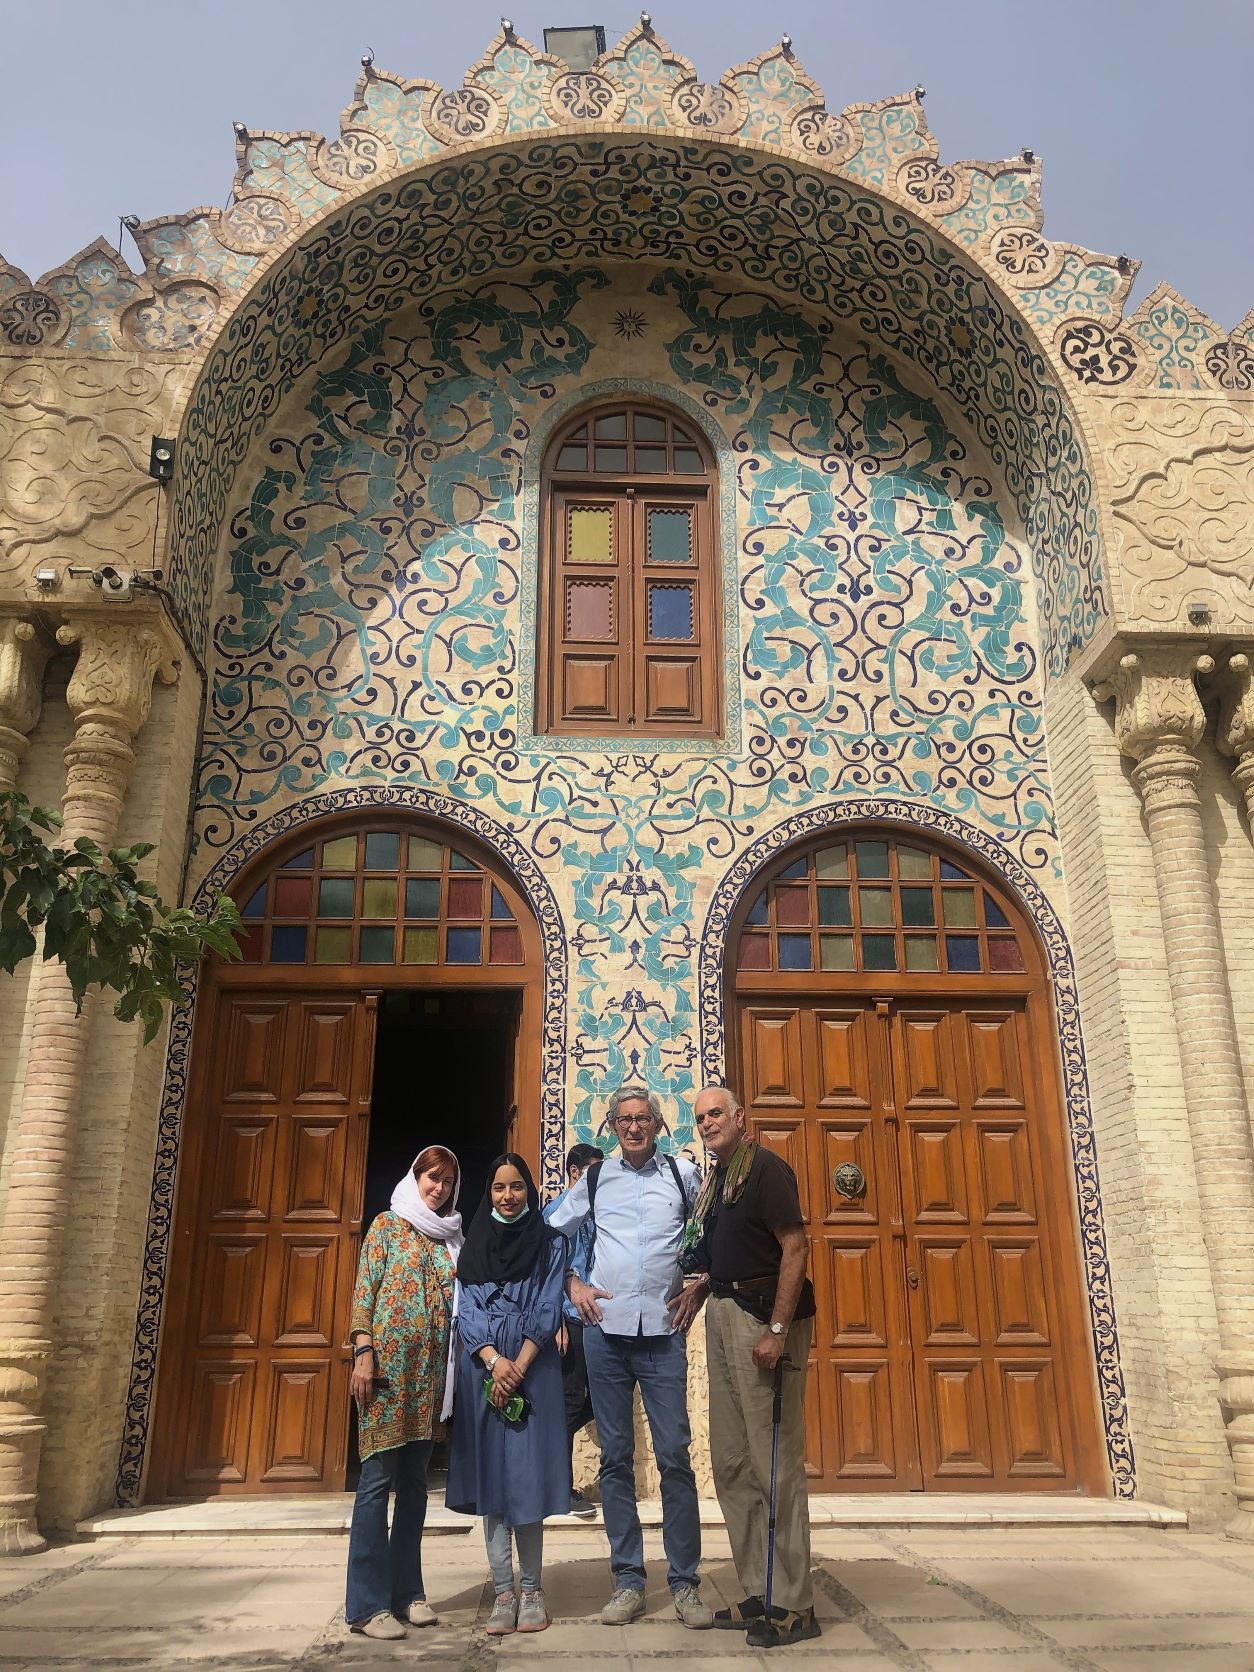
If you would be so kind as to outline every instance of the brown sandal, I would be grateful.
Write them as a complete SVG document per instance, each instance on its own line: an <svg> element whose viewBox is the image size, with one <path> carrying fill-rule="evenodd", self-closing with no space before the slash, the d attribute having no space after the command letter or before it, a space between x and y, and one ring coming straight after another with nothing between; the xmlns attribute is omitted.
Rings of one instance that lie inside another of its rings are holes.
<svg viewBox="0 0 1254 1672"><path fill-rule="evenodd" d="M713 1614L713 1624L715 1628L743 1630L755 1621L761 1619L764 1613L764 1598L753 1596L733 1604L728 1608L715 1610Z"/></svg>
<svg viewBox="0 0 1254 1672"><path fill-rule="evenodd" d="M818 1638L821 1633L813 1608L803 1611L791 1611L772 1606L769 1622L764 1615L748 1624L747 1642L751 1647L770 1648Z"/></svg>

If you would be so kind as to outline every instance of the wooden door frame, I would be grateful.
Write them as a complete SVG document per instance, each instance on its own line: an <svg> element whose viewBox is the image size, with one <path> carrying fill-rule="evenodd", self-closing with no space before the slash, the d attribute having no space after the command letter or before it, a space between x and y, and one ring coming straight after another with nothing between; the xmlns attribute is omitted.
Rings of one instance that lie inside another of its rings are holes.
<svg viewBox="0 0 1254 1672"><path fill-rule="evenodd" d="M191 1238L195 1234L208 1126L205 1116L211 1086L212 1048L224 999L234 992L256 988L273 994L335 999L397 991L517 993L520 997L518 1032L513 1064L518 1150L541 1176L541 1087L545 970L543 939L531 902L489 845L461 827L431 815L400 808L382 807L329 814L283 834L250 859L231 880L230 895L239 902L248 899L261 877L281 865L285 851L300 852L311 843L374 824L400 825L473 855L513 907L525 955L521 966L242 964L211 958L202 963L189 1052L188 1086L180 1135L153 1386L153 1417L143 1501L165 1501L174 1469L186 1382L187 1354L177 1355L168 1320L185 1316L192 1294ZM346 1463L345 1440L335 1440L337 1469ZM362 1174L352 1186L359 1197L364 1185L364 1147ZM371 1024L365 1049L373 1050L376 1029Z"/></svg>
<svg viewBox="0 0 1254 1672"><path fill-rule="evenodd" d="M1077 1479L1086 1495L1111 1497L1113 1485L1105 1454L1096 1360L1086 1318L1085 1266L1067 1118L1059 1034L1048 962L1037 926L1005 879L962 843L893 821L866 820L831 826L805 835L778 851L745 884L729 918L724 946L723 991L725 1065L739 1077L744 1045L742 1006L788 998L830 1002L859 999L873 1009L878 1001L918 1000L951 1003L1022 999L1029 1055L1024 1067L1040 1088L1042 1117L1039 1135L1051 1190L1066 1200L1071 1236L1058 1238L1055 1254L1062 1269L1057 1287L1059 1352L1074 1373L1083 1364L1087 1373L1082 1381L1073 1373L1061 1390L1070 1407ZM1023 975L998 974L992 987L987 975L828 972L829 986L815 980L820 972L736 971L736 954L745 919L761 888L803 850L870 837L927 848L952 857L1007 908L1029 967ZM1041 1482L1034 1489L1047 1493L1049 1486Z"/></svg>

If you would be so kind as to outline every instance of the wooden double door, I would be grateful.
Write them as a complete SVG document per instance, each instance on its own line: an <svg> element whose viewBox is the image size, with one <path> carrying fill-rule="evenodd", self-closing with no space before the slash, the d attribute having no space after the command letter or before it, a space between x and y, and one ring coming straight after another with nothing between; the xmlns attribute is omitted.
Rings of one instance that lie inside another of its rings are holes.
<svg viewBox="0 0 1254 1672"><path fill-rule="evenodd" d="M1030 1023L1028 999L789 998L780 1003L741 997L739 1015L744 1098L755 1135L789 1162L798 1178L810 1239L817 1314L808 1388L807 1465L814 1489L1104 1490L1094 1434L1091 1370L1080 1315L1080 1291L1055 1076Z"/></svg>

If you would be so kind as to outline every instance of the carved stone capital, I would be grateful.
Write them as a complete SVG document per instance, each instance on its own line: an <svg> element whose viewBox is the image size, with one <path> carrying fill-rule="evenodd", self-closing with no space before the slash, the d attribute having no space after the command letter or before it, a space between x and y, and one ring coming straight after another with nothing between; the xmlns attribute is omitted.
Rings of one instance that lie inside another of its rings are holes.
<svg viewBox="0 0 1254 1672"><path fill-rule="evenodd" d="M1241 759L1254 753L1254 667L1248 654L1240 652L1229 656L1217 672L1215 683L1221 694L1222 703L1216 741L1221 752Z"/></svg>
<svg viewBox="0 0 1254 1672"><path fill-rule="evenodd" d="M128 744L142 728L149 711L154 677L172 683L177 669L176 646L171 631L160 617L149 616L133 619L87 614L73 617L57 630L57 639L62 645L79 644L79 656L67 690L67 703L74 716L79 733L86 737L112 737Z"/></svg>
<svg viewBox="0 0 1254 1672"><path fill-rule="evenodd" d="M43 675L53 645L33 622L10 616L0 619L0 791L15 789L21 759L26 753L28 736L38 721L41 707Z"/></svg>
<svg viewBox="0 0 1254 1672"><path fill-rule="evenodd" d="M1157 751L1166 749L1177 761L1195 751L1205 729L1205 717L1194 676L1211 672L1215 664L1209 655L1199 655L1194 647L1173 645L1126 653L1100 683L1093 687L1097 701L1116 701L1115 738L1121 752L1139 763Z"/></svg>

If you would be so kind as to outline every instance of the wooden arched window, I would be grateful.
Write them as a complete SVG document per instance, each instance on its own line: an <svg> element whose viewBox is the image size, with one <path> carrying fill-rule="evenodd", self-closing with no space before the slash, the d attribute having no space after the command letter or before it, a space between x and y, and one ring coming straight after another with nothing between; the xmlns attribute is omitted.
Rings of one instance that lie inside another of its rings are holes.
<svg viewBox="0 0 1254 1672"><path fill-rule="evenodd" d="M537 685L537 726L541 732L600 734L646 733L661 736L715 735L721 726L716 470L707 445L692 424L660 406L620 403L582 411L557 433L546 457L542 485L542 618Z"/></svg>

